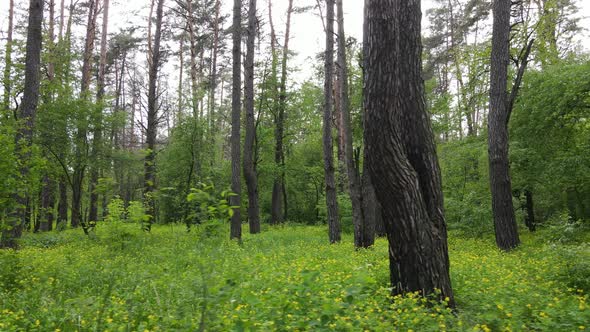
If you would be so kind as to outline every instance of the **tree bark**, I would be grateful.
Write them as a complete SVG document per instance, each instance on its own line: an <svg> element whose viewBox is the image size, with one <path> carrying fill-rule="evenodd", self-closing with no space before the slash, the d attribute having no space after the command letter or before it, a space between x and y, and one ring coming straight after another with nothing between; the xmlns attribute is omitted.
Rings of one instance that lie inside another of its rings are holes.
<svg viewBox="0 0 590 332"><path fill-rule="evenodd" d="M334 171L333 143L332 134L333 90L334 52L334 0L326 0L327 13L326 16L326 42L324 72L325 70L324 91L323 114L323 144L324 162L325 184L327 211L327 215L329 231L329 239L330 243L336 243L341 241L341 231L336 190Z"/></svg>
<svg viewBox="0 0 590 332"><path fill-rule="evenodd" d="M22 236L23 227L28 219L27 209L30 193L27 192L29 171L29 162L31 155L30 149L32 142L36 112L39 98L40 76L40 65L42 38L43 8L44 0L30 0L26 47L25 66L25 80L22 103L18 111L18 126L15 137L15 154L21 161L19 169L20 177L25 182L22 189L14 195L16 206L13 217L9 223L10 229L3 229L0 241L0 248L17 248L17 239Z"/></svg>
<svg viewBox="0 0 590 332"><path fill-rule="evenodd" d="M232 78L232 113L231 117L232 121L231 128L231 166L232 170L231 181L231 188L234 195L230 197L230 205L235 206L231 220L230 238L240 240L242 231L241 226L241 213L240 209L241 195L240 148L241 104L241 0L234 0L232 36L233 41L232 56L233 65Z"/></svg>
<svg viewBox="0 0 590 332"><path fill-rule="evenodd" d="M100 109L93 120L95 127L93 135L93 164L91 170L89 187L90 195L90 207L88 221L98 221L98 193L95 191L98 183L102 155L103 125L103 118L102 109ZM97 84L97 102L100 108L105 92L105 76L107 56L107 42L108 30L109 8L109 0L103 0L103 20L102 24L99 65Z"/></svg>
<svg viewBox="0 0 590 332"><path fill-rule="evenodd" d="M497 246L503 250L509 250L517 247L520 243L512 201L512 193L509 169L508 144L508 130L507 126L510 114L507 90L508 72L508 66L510 58L509 42L510 34L510 14L511 0L495 0L493 4L493 25L490 76L490 109L488 117L488 148L490 183L492 202L492 208Z"/></svg>
<svg viewBox="0 0 590 332"><path fill-rule="evenodd" d="M338 34L338 64L339 82L337 91L339 98L342 132L344 143L344 156L348 179L349 192L352 205L352 213L354 229L354 243L356 248L366 248L372 246L374 242L374 227L369 227L366 229L362 214L361 189L359 172L355 165L353 151L352 121L351 121L349 97L348 92L348 72L346 54L346 44L344 26L344 21L343 0L337 0ZM364 233L371 232L371 235Z"/></svg>
<svg viewBox="0 0 590 332"><path fill-rule="evenodd" d="M250 233L255 234L260 232L259 206L258 199L258 182L253 150L256 134L254 114L254 51L256 32L256 0L250 0L248 16L248 24L246 48L244 93L244 104L246 116L246 130L244 148L244 158L243 162L244 174L247 186L248 194L248 217Z"/></svg>
<svg viewBox="0 0 590 332"><path fill-rule="evenodd" d="M453 307L454 303L450 279L446 227L443 212L443 200L440 171L429 117L425 109L424 98L425 93L422 77L420 26L421 12L419 0L365 0L365 19L367 23L365 57L364 105L367 113L365 135L369 170L377 198L383 209L388 239L392 293L399 294L417 291L424 295L436 294L442 299L448 298L448 304Z"/></svg>
<svg viewBox="0 0 590 332"><path fill-rule="evenodd" d="M50 231L53 229L54 209L54 204L55 200L54 193L54 182L47 173L43 178L42 184L41 199L41 203L40 220L41 218L39 230L43 232Z"/></svg>
<svg viewBox="0 0 590 332"><path fill-rule="evenodd" d="M144 225L144 230L151 231L151 226L155 218L155 201L154 196L156 176L155 154L158 119L158 104L157 85L161 56L160 49L164 0L158 0L156 12L156 24L153 43L149 57L149 66L148 89L148 100L147 121L146 136L147 152L144 161L144 192L143 196L146 213L150 219Z"/></svg>

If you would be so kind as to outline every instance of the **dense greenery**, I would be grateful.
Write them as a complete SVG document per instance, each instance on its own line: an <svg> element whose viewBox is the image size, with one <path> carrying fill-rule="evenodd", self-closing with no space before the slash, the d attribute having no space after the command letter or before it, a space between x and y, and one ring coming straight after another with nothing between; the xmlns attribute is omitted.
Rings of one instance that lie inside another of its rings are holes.
<svg viewBox="0 0 590 332"><path fill-rule="evenodd" d="M182 225L156 226L148 236L137 225L115 221L99 225L89 239L77 230L24 237L25 248L17 252L0 251L0 260L3 270L0 285L0 327L2 331L25 330L98 331L147 331L198 330L201 326L210 331L246 330L349 330L480 331L529 330L562 331L584 330L590 318L587 292L590 288L590 247L585 243L590 237L571 239L565 244L551 240L554 230L542 231L534 235L525 235L523 248L505 254L495 248L491 237L477 240L451 231L450 238L451 271L459 310L454 314L442 304L432 303L415 295L388 298L386 241L381 238L373 249L355 251L348 235L341 244L329 245L325 239L325 227L287 225L267 229L259 236L245 236L241 245L226 238L228 224L206 223L187 233Z"/></svg>

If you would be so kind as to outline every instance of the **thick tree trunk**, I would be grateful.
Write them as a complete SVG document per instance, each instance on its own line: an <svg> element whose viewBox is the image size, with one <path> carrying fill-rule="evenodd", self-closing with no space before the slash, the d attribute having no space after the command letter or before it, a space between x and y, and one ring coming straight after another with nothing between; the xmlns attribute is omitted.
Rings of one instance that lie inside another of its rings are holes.
<svg viewBox="0 0 590 332"><path fill-rule="evenodd" d="M164 0L158 0L156 12L156 23L154 38L149 59L148 96L147 124L146 133L147 152L144 161L144 192L143 197L146 214L150 217L149 221L144 225L144 230L151 231L151 226L155 219L155 200L153 196L156 185L156 167L155 162L156 152L155 154L158 119L158 106L157 83L161 57L160 48L162 25Z"/></svg>
<svg viewBox="0 0 590 332"><path fill-rule="evenodd" d="M508 66L510 59L509 41L510 35L510 14L511 0L495 0L493 4L493 26L490 77L490 109L488 117L488 145L490 184L492 199L492 206L497 246L503 250L509 250L517 247L520 243L512 201L511 181L509 171L508 142L508 130L507 126L510 114L507 90L508 72Z"/></svg>
<svg viewBox="0 0 590 332"><path fill-rule="evenodd" d="M349 192L352 205L352 213L354 229L354 239L355 247L360 248L364 248L372 246L374 242L374 227L366 227L363 219L361 197L361 188L359 172L355 165L353 151L352 121L351 121L349 97L348 92L348 72L346 54L346 45L344 27L344 21L343 0L337 0L338 32L338 63L339 83L337 91L339 98L342 132L344 143L344 156L347 172ZM364 233L371 232L371 235Z"/></svg>
<svg viewBox="0 0 590 332"><path fill-rule="evenodd" d="M35 119L39 96L40 78L40 66L42 35L43 9L44 0L30 0L26 47L25 66L25 80L22 103L18 111L18 119L19 123L15 137L15 153L21 161L19 172L21 179L25 182L22 189L14 195L16 203L16 209L13 217L8 229L2 229L2 235L0 239L0 248L17 248L17 239L21 237L24 225L28 218L28 213L27 209L30 193L27 192L28 185L26 182L29 176L29 162L31 154L30 149L32 142Z"/></svg>
<svg viewBox="0 0 590 332"><path fill-rule="evenodd" d="M246 129L244 149L244 162L243 160L244 176L246 181L248 193L248 217L250 233L255 234L260 232L259 206L258 199L258 183L257 174L254 161L254 145L256 133L254 114L254 51L256 32L256 0L250 0L248 16L248 23L245 65L244 100L244 104L246 116Z"/></svg>
<svg viewBox="0 0 590 332"><path fill-rule="evenodd" d="M234 0L232 36L233 41L232 56L233 61L232 84L232 118L231 131L231 165L232 169L231 180L231 188L234 195L230 199L230 204L235 207L231 221L230 238L240 240L242 231L241 226L241 215L240 211L241 195L241 183L240 160L241 155L240 151L241 103L241 0Z"/></svg>
<svg viewBox="0 0 590 332"><path fill-rule="evenodd" d="M99 110L94 119L95 129L93 135L93 163L91 169L89 188L90 194L90 203L89 216L88 221L98 221L98 194L96 191L99 176L101 160L103 156L102 152L103 130L103 117L102 110ZM99 105L103 102L103 98L105 93L105 75L107 56L108 17L109 13L109 0L103 0L103 18L101 36L101 46L97 84L97 102Z"/></svg>
<svg viewBox="0 0 590 332"><path fill-rule="evenodd" d="M324 99L323 110L323 144L324 162L325 184L327 211L327 215L329 231L329 239L330 243L340 242L341 238L341 231L335 182L332 132L333 92L334 50L334 0L326 0L327 13L326 18L326 38L325 61Z"/></svg>
<svg viewBox="0 0 590 332"><path fill-rule="evenodd" d="M392 293L397 294L419 291L423 295L436 294L442 299L448 298L450 307L454 305L450 279L446 227L443 212L443 200L440 173L430 121L424 105L424 87L422 77L420 26L421 12L419 0L365 0L367 28L367 46L365 50L365 85L364 103L367 113L365 135L369 170L377 198L383 209L389 243L389 252Z"/></svg>

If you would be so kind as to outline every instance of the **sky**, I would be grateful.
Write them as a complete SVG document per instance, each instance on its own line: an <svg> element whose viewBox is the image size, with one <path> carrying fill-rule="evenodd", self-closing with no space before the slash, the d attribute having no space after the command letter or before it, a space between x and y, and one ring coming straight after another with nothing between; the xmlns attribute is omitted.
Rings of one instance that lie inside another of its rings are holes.
<svg viewBox="0 0 590 332"><path fill-rule="evenodd" d="M291 64L301 69L296 75L296 80L303 80L311 75L311 68L310 64L314 56L323 50L325 41L322 22L316 9L302 14L294 15L292 19L292 30L289 48L298 52ZM111 0L111 8L110 31L117 31L119 27L125 26L130 21L143 25L149 12L149 0ZM345 28L347 35L362 41L363 0L344 0ZM272 0L275 26L281 38L286 19L287 0ZM590 0L577 0L580 8L579 16L584 18L580 24L585 28L590 28ZM6 29L9 0L0 0L0 38L5 38L4 30ZM294 7L315 6L317 0L294 0ZM579 37L586 49L590 49L590 38L589 31L587 30ZM267 0L257 0L260 13L266 21ZM231 13L232 0L223 0L223 12ZM433 6L433 0L422 0L423 13ZM16 4L25 9L29 0L15 0ZM424 13L422 25L424 29L429 26ZM173 0L167 0L166 4L172 4Z"/></svg>

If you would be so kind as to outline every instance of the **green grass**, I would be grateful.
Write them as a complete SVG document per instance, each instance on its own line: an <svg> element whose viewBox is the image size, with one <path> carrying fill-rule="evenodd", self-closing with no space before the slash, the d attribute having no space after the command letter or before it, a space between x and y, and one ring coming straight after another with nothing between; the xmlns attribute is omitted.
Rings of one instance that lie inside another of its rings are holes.
<svg viewBox="0 0 590 332"><path fill-rule="evenodd" d="M226 240L228 229L211 224L202 226L187 234L183 226L155 226L151 234L142 233L136 225L101 225L89 239L79 230L25 236L22 251L0 251L0 331L194 331L202 328L207 331L335 330L342 331L437 331L441 330L478 331L530 330L539 331L577 331L585 329L590 319L590 307L586 304L589 252L589 245L564 246L548 244L541 235L525 235L520 249L510 253L496 251L492 238L471 239L450 233L451 272L458 310L453 313L440 304L432 303L415 295L389 298L387 247L385 239L379 239L374 249L354 251L351 236L345 236L342 244L329 245L325 227L287 226L267 229L258 236L245 235L242 245Z"/></svg>

